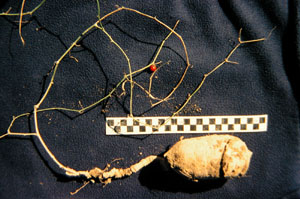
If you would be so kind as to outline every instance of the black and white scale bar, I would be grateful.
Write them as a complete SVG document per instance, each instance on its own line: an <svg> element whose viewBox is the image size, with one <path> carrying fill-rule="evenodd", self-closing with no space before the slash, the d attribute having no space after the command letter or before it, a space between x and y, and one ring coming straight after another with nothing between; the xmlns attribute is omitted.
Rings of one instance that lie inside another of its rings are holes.
<svg viewBox="0 0 300 199"><path fill-rule="evenodd" d="M267 131L268 119L267 113L262 115L236 115L214 116L182 116L174 117L170 119L170 117L133 117L135 118L127 117L106 117L106 135L133 135L156 134L192 133L231 133L238 132L236 133L251 132L263 132Z"/></svg>

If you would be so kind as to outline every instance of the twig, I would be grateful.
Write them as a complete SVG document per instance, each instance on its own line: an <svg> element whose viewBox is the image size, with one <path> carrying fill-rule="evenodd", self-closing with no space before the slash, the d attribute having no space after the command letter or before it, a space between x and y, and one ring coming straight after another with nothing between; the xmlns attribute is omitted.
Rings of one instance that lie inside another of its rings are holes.
<svg viewBox="0 0 300 199"><path fill-rule="evenodd" d="M166 28L171 32L177 36L180 40L184 49L186 60L187 65L180 79L176 85L171 91L164 99L168 99L177 89L184 79L187 72L190 67L190 63L186 46L184 41L181 36L176 31L172 29L164 23L156 18L152 16L141 12L134 9L129 8L125 7L120 7L115 10L101 18L102 20L115 13L120 11L125 10L133 12L145 17L149 18L155 21ZM155 106L161 103L166 100L162 100L160 101L155 103L151 106Z"/></svg>
<svg viewBox="0 0 300 199"><path fill-rule="evenodd" d="M75 195L76 194L81 190L92 181L85 181L84 184L73 192L70 192L70 195Z"/></svg>
<svg viewBox="0 0 300 199"><path fill-rule="evenodd" d="M276 27L274 27L269 33L267 37L256 39L243 41L241 38L242 29L240 29L239 34L238 40L238 44L232 49L224 60L216 66L209 72L203 75L202 81L200 83L196 89L190 94L189 93L186 100L183 104L176 112L174 112L172 116L174 116L178 114L188 103L195 94L200 90L208 76L209 76L212 74L222 66L226 63L234 64L238 64L237 62L228 60L230 59L230 58L237 49L243 44L245 44L257 42L264 41L268 39L273 31L274 31Z"/></svg>
<svg viewBox="0 0 300 199"><path fill-rule="evenodd" d="M23 45L24 47L25 43L25 42L22 36L22 23L23 13L24 7L26 0L23 0L22 3L21 9L20 12L19 27L19 35Z"/></svg>
<svg viewBox="0 0 300 199"><path fill-rule="evenodd" d="M157 71L154 71L151 75L149 79L149 83L148 92L151 93L152 88L152 84L153 78L158 71L166 64L169 64L170 62L169 60L168 62L160 66L155 70ZM166 97L163 99L159 99L159 101L166 101L168 98L169 100L169 97L166 99ZM150 105L153 107L153 104ZM157 63L156 65L158 65Z"/></svg>
<svg viewBox="0 0 300 199"><path fill-rule="evenodd" d="M23 16L27 15L31 15L37 10L41 7L46 0L44 0L36 7L31 11L23 13L26 0L23 0L22 3L20 11L20 13L10 13L11 9L11 7L5 12L4 13L0 13L0 16L19 16L19 35L22 42L23 46L25 45L25 41L22 35L22 22Z"/></svg>
<svg viewBox="0 0 300 199"><path fill-rule="evenodd" d="M39 9L46 1L47 0L42 0L38 6L36 6L33 10L26 12L21 13L23 14L19 13L10 13L10 12L12 8L9 8L6 12L0 13L0 16L18 16L23 15L23 16L27 15L31 15ZM23 5L23 2L22 3Z"/></svg>
<svg viewBox="0 0 300 199"><path fill-rule="evenodd" d="M110 40L122 53L126 59L128 64L129 71L130 87L130 116L133 116L133 111L132 113L133 109L132 107L133 105L133 87L132 70L131 63L129 58L125 52L119 44L113 40L113 39L110 35L105 29L100 27L97 25L95 26L100 29L101 29Z"/></svg>
<svg viewBox="0 0 300 199"><path fill-rule="evenodd" d="M67 176L84 176L88 179L91 177L88 171L78 171L68 167L62 164L55 156L48 147L44 141L42 137L39 129L38 116L38 112L54 110L62 110L76 112L81 113L108 98L111 97L112 93L126 80L129 78L131 86L130 93L131 97L130 110L130 116L133 117L132 110L133 86L133 82L132 75L136 73L140 72L150 67L150 65L145 66L141 69L132 72L131 67L130 60L125 52L118 43L116 43L107 31L102 27L97 24L101 25L101 21L113 14L121 10L126 10L133 11L139 14L141 14L140 12L135 10L122 7L117 9L106 15L85 30L70 46L63 54L55 63L51 71L52 75L49 83L43 95L39 101L34 107L33 112L34 119L35 133L18 133L18 135L36 135L45 150L49 156L60 168L64 170ZM44 101L48 95L53 85L57 70L60 63L65 56L70 53L73 47L77 46L78 42L83 39L84 36L94 28L97 28L103 31L110 40L123 54L127 61L129 70L129 74L125 75L121 81L117 85L109 94L98 101L85 108L78 110L65 108L55 107L43 109L38 109ZM170 28L166 25L150 15L142 14L142 15L153 19L161 24L179 37L186 51L185 45L181 37L174 30ZM18 116L13 119L7 133L0 137L2 138L8 135L16 135L16 133L10 132L10 128L11 128L16 118L23 117L29 115L29 113L25 113ZM187 58L188 67L189 65L188 56ZM175 26L176 27L178 22L177 22ZM165 43L163 42L161 46ZM159 53L161 51L160 47Z"/></svg>

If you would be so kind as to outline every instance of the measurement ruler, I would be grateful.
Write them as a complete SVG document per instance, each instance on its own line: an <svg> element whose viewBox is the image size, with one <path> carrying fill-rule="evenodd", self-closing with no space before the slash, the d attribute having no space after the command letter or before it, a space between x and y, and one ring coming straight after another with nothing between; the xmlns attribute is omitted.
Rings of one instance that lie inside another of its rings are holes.
<svg viewBox="0 0 300 199"><path fill-rule="evenodd" d="M134 135L157 134L191 133L226 133L267 132L268 117L267 113L262 115L235 115L213 116L180 116L169 118L171 117L162 117L158 116L152 117L106 117L106 135Z"/></svg>

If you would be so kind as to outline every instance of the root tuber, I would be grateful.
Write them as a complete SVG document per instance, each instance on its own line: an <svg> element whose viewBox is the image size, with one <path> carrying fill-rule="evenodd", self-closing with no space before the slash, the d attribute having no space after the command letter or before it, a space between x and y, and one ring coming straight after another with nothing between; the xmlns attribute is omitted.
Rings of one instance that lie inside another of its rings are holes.
<svg viewBox="0 0 300 199"><path fill-rule="evenodd" d="M103 183L106 184L110 183L113 178L121 178L135 173L152 162L157 159L161 159L173 169L180 174L191 180L196 182L200 179L207 178L219 178L223 177L228 178L240 177L245 175L249 166L252 153L243 141L237 137L229 135L209 135L211 136L206 136L184 139L183 138L175 144L165 153L163 157L152 155L145 158L128 168L112 168L109 172L107 168L103 170L96 168L89 171L91 178L98 179Z"/></svg>
<svg viewBox="0 0 300 199"><path fill-rule="evenodd" d="M210 135L212 136L196 137L197 138L184 139L178 142L168 151L164 155L170 166L172 168L179 173L194 181L197 181L202 178L215 178L224 177L228 178L244 176L248 169L252 153L243 141L237 137L229 135Z"/></svg>

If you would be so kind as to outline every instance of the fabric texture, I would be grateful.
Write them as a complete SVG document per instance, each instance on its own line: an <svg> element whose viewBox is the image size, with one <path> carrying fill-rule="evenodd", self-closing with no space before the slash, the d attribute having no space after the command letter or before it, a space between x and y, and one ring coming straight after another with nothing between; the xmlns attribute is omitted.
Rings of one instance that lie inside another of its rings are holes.
<svg viewBox="0 0 300 199"><path fill-rule="evenodd" d="M239 31L242 27L242 40L249 40L267 37L271 30L275 27L267 41L244 44L235 51L230 60L240 64L226 63L207 78L201 88L193 97L179 115L237 115L268 114L268 131L260 133L237 133L233 134L242 139L253 153L249 169L246 177L235 179L204 180L197 183L188 181L156 162L127 178L116 180L104 187L97 183L88 185L74 196L68 194L84 184L81 180L66 177L63 172L49 157L35 136L7 136L0 140L0 198L185 198L300 198L300 171L299 86L300 52L299 1L266 0L262 1L207 0L141 1L100 0L100 15L103 16L116 9L116 5L132 8L157 18L171 28L180 20L175 30L182 38L185 43L191 65L182 83L168 100L155 107L151 107L149 96L136 85L133 90L133 114L139 116L170 116L200 84L204 75L220 64L238 42ZM97 21L97 1L61 0L59 1L47 1L31 16L23 16L22 35L26 43L23 47L19 34L19 16L0 16L0 91L1 108L0 119L1 135L5 134L13 116L32 111L34 106L42 97L50 81L53 65L83 32ZM138 136L105 136L105 118L111 116L127 116L130 112L130 83L125 83L126 92L123 96L121 87L108 99L83 114L66 111L47 111L38 113L39 129L46 144L61 163L77 170L88 170L96 167L103 168L117 158L123 158L112 163L111 167L126 168L147 156L163 154L171 146L179 140L181 134ZM57 70L53 86L40 108L61 107L76 109L88 106L108 94L129 71L127 61L122 53L101 30L94 29L62 60ZM128 55L133 71L150 64L164 39L171 32L154 20L138 14L123 10L103 20L102 26ZM157 59L159 68L152 82L152 94L160 98L166 96L178 82L186 67L187 61L182 41L173 33L165 43ZM17 119L12 129L15 132L35 132L33 116ZM20 11L22 1L0 1L0 12L5 12L11 7L11 13ZM142 86L148 88L151 72L147 70L134 76L134 80ZM38 5L41 1L26 1L24 11L30 11ZM184 134L185 137L202 136L195 134Z"/></svg>

